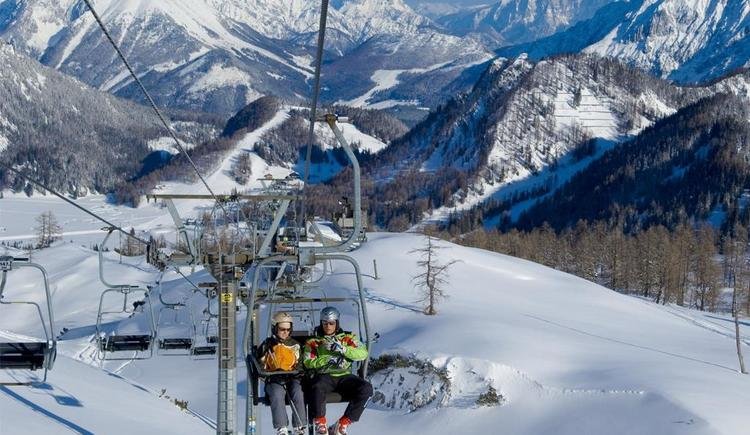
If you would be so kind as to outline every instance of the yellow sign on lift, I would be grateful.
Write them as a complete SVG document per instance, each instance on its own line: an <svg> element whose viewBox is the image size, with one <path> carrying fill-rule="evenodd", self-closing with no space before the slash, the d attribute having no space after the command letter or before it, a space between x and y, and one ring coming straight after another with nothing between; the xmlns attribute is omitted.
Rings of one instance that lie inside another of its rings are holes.
<svg viewBox="0 0 750 435"><path fill-rule="evenodd" d="M222 293L221 297L222 303L232 303L233 299L233 294L231 293Z"/></svg>

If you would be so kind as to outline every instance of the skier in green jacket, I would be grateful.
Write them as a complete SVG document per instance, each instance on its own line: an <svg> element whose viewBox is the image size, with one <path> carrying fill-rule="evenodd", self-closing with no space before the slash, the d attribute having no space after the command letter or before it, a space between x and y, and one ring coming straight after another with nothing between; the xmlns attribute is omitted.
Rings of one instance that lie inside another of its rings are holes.
<svg viewBox="0 0 750 435"><path fill-rule="evenodd" d="M342 330L339 324L340 313L335 307L325 307L320 313L320 324L316 329L316 336L309 339L304 346L303 363L305 368L314 373L310 388L310 406L316 435L346 435L348 426L353 422L358 421L364 410L367 402L373 391L371 384L362 378L351 373L352 362L365 360L368 356L368 350L354 334ZM337 392L350 401L342 417L328 428L326 420L326 395L330 392Z"/></svg>

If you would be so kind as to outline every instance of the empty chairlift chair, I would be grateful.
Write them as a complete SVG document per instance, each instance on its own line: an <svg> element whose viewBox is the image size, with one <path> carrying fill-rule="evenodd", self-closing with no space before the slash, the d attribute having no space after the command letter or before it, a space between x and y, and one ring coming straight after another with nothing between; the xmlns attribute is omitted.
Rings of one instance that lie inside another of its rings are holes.
<svg viewBox="0 0 750 435"><path fill-rule="evenodd" d="M160 309L156 328L159 334L158 339L158 347L157 354L166 356L189 356L193 347L195 332L195 328L191 305L186 302L179 302L171 303L164 300L160 285L159 300L163 306Z"/></svg>
<svg viewBox="0 0 750 435"><path fill-rule="evenodd" d="M14 305L26 305L34 307L40 319L45 337L44 341L28 337L22 337L16 334L10 334L6 337L0 334L0 370L37 370L44 369L44 374L42 382L46 382L48 371L52 369L56 356L56 341L54 337L54 320L52 310L51 296L46 272L44 268L37 264L29 262L28 259L3 256L0 261L0 311ZM47 307L47 320L45 321L41 307L36 302L7 300L4 293L6 286L8 272L23 267L28 267L37 269L42 273ZM28 385L33 382L0 382L0 385Z"/></svg>
<svg viewBox="0 0 750 435"><path fill-rule="evenodd" d="M107 288L101 295L97 317L96 330L96 337L98 358L102 360L122 360L145 359L153 356L153 344L156 334L153 309L150 296L150 289L126 284L111 284L104 277L104 260L103 252L109 238L115 229L107 226L107 233L102 242L98 257L99 261L99 274L100 280ZM102 323L104 317L118 315L127 314L132 317L140 313L146 316L147 327L134 333L120 333L116 331L106 331ZM108 310L105 305L105 297L109 294L121 293L123 299L122 308L115 310ZM129 298L132 295L142 295L142 299ZM129 356L122 355L124 352L134 352Z"/></svg>
<svg viewBox="0 0 750 435"><path fill-rule="evenodd" d="M195 334L193 338L193 346L191 350L191 357L194 359L211 359L217 354L218 334L218 314L210 312L211 297L207 297L208 301L208 306L203 312L205 317L201 321L200 334L197 327L195 329Z"/></svg>
<svg viewBox="0 0 750 435"><path fill-rule="evenodd" d="M151 302L149 289L127 286L107 289L101 294L96 326L96 334L98 357L102 360L120 360L147 359L153 356L153 342L156 335L154 323L153 307ZM109 315L126 314L133 316L140 313L146 316L147 327L134 333L123 333L116 331L106 331L103 325L103 318ZM123 299L122 308L115 310L106 310L105 305L105 297L109 294L121 293ZM143 295L143 299L130 298L131 295ZM125 352L133 352L128 356L122 355Z"/></svg>

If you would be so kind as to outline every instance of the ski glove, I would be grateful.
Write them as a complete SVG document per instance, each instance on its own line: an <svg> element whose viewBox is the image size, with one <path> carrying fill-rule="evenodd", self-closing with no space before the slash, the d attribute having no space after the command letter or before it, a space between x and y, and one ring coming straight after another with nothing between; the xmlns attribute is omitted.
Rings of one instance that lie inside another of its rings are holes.
<svg viewBox="0 0 750 435"><path fill-rule="evenodd" d="M335 341L331 341L328 345L328 349L332 352L341 354L343 355L345 350L344 349L344 348L339 342Z"/></svg>
<svg viewBox="0 0 750 435"><path fill-rule="evenodd" d="M329 359L328 364L329 366L336 367L342 367L344 362L344 358L343 356L339 356L337 357L333 357Z"/></svg>

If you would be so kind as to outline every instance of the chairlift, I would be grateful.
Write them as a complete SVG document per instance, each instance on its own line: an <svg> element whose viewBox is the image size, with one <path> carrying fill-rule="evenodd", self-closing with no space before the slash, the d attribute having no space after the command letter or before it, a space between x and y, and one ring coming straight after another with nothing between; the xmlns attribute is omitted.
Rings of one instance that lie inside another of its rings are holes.
<svg viewBox="0 0 750 435"><path fill-rule="evenodd" d="M151 301L151 289L127 284L111 284L104 277L104 266L103 249L100 249L98 254L99 262L99 273L100 281L107 287L101 294L97 316L96 329L97 357L101 360L115 361L122 360L139 360L148 359L153 356L153 344L156 334L153 305ZM102 321L105 316L126 314L132 317L139 313L147 314L148 331L135 334L121 334L105 331L102 325ZM112 311L107 310L104 302L107 294L122 294L122 308ZM101 245L104 249L109 238L113 232L113 228L105 228L108 232ZM130 357L118 356L123 352L134 352ZM131 295L142 294L142 299L131 298Z"/></svg>
<svg viewBox="0 0 750 435"><path fill-rule="evenodd" d="M159 291L159 300L162 305L160 309L157 321L158 341L158 347L157 354L165 356L189 356L193 347L195 332L195 323L193 317L192 308L188 301L180 302L168 302L163 299L162 291ZM175 328L180 329L181 334L172 334L164 331ZM189 335L184 333L185 330L189 331ZM161 281L159 285L161 290Z"/></svg>
<svg viewBox="0 0 750 435"><path fill-rule="evenodd" d="M194 330L195 334L193 340L193 346L191 350L191 356L195 359L206 359L204 357L212 357L217 354L218 334L218 314L211 311L212 292L215 293L215 290L206 290L207 306L203 311L204 317L201 321L201 330L199 335L197 327Z"/></svg>
<svg viewBox="0 0 750 435"><path fill-rule="evenodd" d="M319 312L324 306L350 304L356 313L358 336L370 348L369 327L360 270L355 260L343 254L327 255L327 259L348 261L354 266L358 289L359 297L328 297L316 283L302 283L299 287L307 288L308 296L278 294L272 284L278 281L278 277L268 283L269 288L265 292L259 288L260 276L263 270L271 268L276 264L282 274L287 261L280 257L271 257L260 262L254 273L247 306L251 307L252 315L249 314L246 322L243 340L243 350L247 365L249 385L247 391L247 418L257 414L253 408L261 404L269 405L269 401L265 396L261 396L260 384L272 376L294 374L298 374L300 369L292 371L265 371L260 361L259 349L261 342L269 335L271 328L270 319L274 311L287 311L296 319L300 319L305 328L299 329L297 322L291 337L303 344L314 335L315 328L319 323ZM352 364L352 372L364 378L367 374L368 360ZM339 403L344 401L339 393L329 393L326 398L327 403ZM261 337L262 328L265 335ZM318 292L320 296L313 295ZM265 323L265 328L260 327Z"/></svg>
<svg viewBox="0 0 750 435"><path fill-rule="evenodd" d="M152 346L156 333L153 309L149 290L132 286L119 287L106 289L101 295L96 324L96 336L98 355L99 360L141 360L150 358L154 355ZM148 314L148 329L147 333L128 334L108 333L103 329L102 322L103 318L108 315L127 314L132 316L138 313ZM123 299L122 308L112 311L107 311L104 304L105 298L110 293L120 293ZM130 296L134 294L143 294L143 299L136 300L129 305ZM135 352L132 356L127 357L112 355L123 352Z"/></svg>
<svg viewBox="0 0 750 435"><path fill-rule="evenodd" d="M41 266L31 262L26 258L16 258L9 256L1 256L0 261L0 271L2 275L0 282L0 305L29 305L34 307L40 319L45 336L45 340L13 341L0 343L0 370L28 370L32 371L44 369L42 382L46 382L48 371L52 369L56 358L56 340L54 336L54 322L51 297L46 270ZM29 267L38 269L42 273L44 284L47 307L47 322L45 322L41 307L37 303L29 301L14 301L2 300L7 280L7 272L21 267ZM31 385L33 382L0 382L0 385Z"/></svg>
<svg viewBox="0 0 750 435"><path fill-rule="evenodd" d="M207 310L206 309L207 317L201 320L202 328L201 334L198 334L197 327L195 330L195 334L193 340L193 346L190 351L192 359L202 359L207 356L212 357L217 354L218 334L218 315L214 315Z"/></svg>

